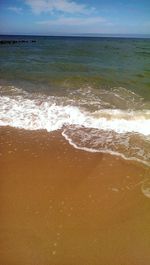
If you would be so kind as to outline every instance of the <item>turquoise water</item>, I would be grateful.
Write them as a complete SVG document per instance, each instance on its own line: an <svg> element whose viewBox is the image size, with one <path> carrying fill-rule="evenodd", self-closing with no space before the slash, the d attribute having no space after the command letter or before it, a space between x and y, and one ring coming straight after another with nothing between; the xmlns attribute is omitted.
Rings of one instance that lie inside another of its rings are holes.
<svg viewBox="0 0 150 265"><path fill-rule="evenodd" d="M120 156L124 159L128 159L140 162L147 166L150 166L150 39L116 38L62 37L4 36L0 39L19 39L36 40L36 42L19 43L11 44L0 44L0 126L11 126L28 130L35 130L44 129L50 132L57 130L61 130L63 136L73 147L90 152L102 152Z"/></svg>

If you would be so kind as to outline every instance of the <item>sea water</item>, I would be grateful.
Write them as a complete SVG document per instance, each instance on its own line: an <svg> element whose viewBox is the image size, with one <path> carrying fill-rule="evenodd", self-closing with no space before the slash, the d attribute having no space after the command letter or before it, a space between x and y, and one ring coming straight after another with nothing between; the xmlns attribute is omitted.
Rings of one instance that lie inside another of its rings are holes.
<svg viewBox="0 0 150 265"><path fill-rule="evenodd" d="M150 67L150 39L130 38L57 37L13 36L1 36L0 39L14 39L35 40L35 42L8 44L4 44L0 46L0 116L0 126L11 126L28 130L37 130L45 129L49 132L61 129L62 134L68 142L76 148L91 152L104 152L119 155L126 159L135 160L148 166L150 165Z"/></svg>

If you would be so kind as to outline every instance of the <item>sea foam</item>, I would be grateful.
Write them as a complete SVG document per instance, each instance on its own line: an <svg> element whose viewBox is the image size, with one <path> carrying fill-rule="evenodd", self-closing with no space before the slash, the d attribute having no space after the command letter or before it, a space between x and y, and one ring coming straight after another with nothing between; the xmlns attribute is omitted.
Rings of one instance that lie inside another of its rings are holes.
<svg viewBox="0 0 150 265"><path fill-rule="evenodd" d="M80 99L74 99L71 101L61 97L30 94L23 92L20 90L16 90L14 94L14 90L9 96L4 94L0 96L0 126L10 126L30 130L39 130L44 129L49 132L62 129L62 134L69 142L72 145L76 148L92 152L108 152L112 154L120 155L124 158L132 159L144 162L145 164L149 164L150 157L148 149L150 148L150 110L146 109L142 110L133 110L125 109L127 110L105 108L94 110L88 109L79 104Z"/></svg>
<svg viewBox="0 0 150 265"><path fill-rule="evenodd" d="M75 106L69 106L57 105L53 103L54 99L51 100L51 97L48 97L47 101L41 101L38 99L27 99L20 96L15 97L17 98L2 96L0 99L0 125L3 126L9 125L15 127L31 130L45 129L48 131L52 131L60 129L65 125L78 125L83 126L87 128L92 128L104 130L112 130L118 133L136 132L142 134L146 136L150 135L150 110L137 111L113 110L105 109L93 112L89 112L79 108Z"/></svg>

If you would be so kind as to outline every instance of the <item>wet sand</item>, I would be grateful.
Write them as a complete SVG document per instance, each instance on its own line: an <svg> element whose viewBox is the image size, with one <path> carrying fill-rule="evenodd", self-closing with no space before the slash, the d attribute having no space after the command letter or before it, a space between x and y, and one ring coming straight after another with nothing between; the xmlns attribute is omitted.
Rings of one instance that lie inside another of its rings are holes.
<svg viewBox="0 0 150 265"><path fill-rule="evenodd" d="M11 127L0 127L0 134L0 246L0 264L3 265L150 265L150 199L144 196L141 190L141 185L146 178L150 176L150 170L141 165L134 162L124 160L118 157L97 153L90 153L74 149L61 135L61 132L48 133L45 131L28 131L10 128Z"/></svg>

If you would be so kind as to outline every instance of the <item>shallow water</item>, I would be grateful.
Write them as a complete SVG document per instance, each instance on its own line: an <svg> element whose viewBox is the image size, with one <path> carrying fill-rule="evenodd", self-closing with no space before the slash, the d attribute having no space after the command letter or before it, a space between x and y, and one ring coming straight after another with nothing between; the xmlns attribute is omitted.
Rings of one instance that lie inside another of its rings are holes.
<svg viewBox="0 0 150 265"><path fill-rule="evenodd" d="M149 79L150 75L149 70L150 48L150 39L107 38L67 37L46 37L18 36L14 37L9 36L5 36L6 39L14 38L19 39L35 39L37 43L20 43L12 45L4 45L0 47L1 65L1 79L19 81L33 82L37 86L26 86L26 88L30 93L32 90L43 92L45 84L45 90L50 94L52 89L64 90L65 87L69 88L78 89L84 86L91 86L98 89L105 88L110 88L116 86L122 86L129 90L133 91L142 96L146 99L150 99L149 90ZM2 40L5 37L1 36Z"/></svg>
<svg viewBox="0 0 150 265"><path fill-rule="evenodd" d="M150 39L99 38L63 37L25 37L21 36L12 38L35 39L36 43L19 43L12 45L4 45L0 47L1 63L0 114L0 125L5 126L9 125L15 127L31 130L45 129L50 132L59 129L63 129L63 136L75 147L86 151L103 152L119 155L125 158L139 161L146 165L150 165L150 110L149 71ZM12 37L8 36L4 37L8 39Z"/></svg>

